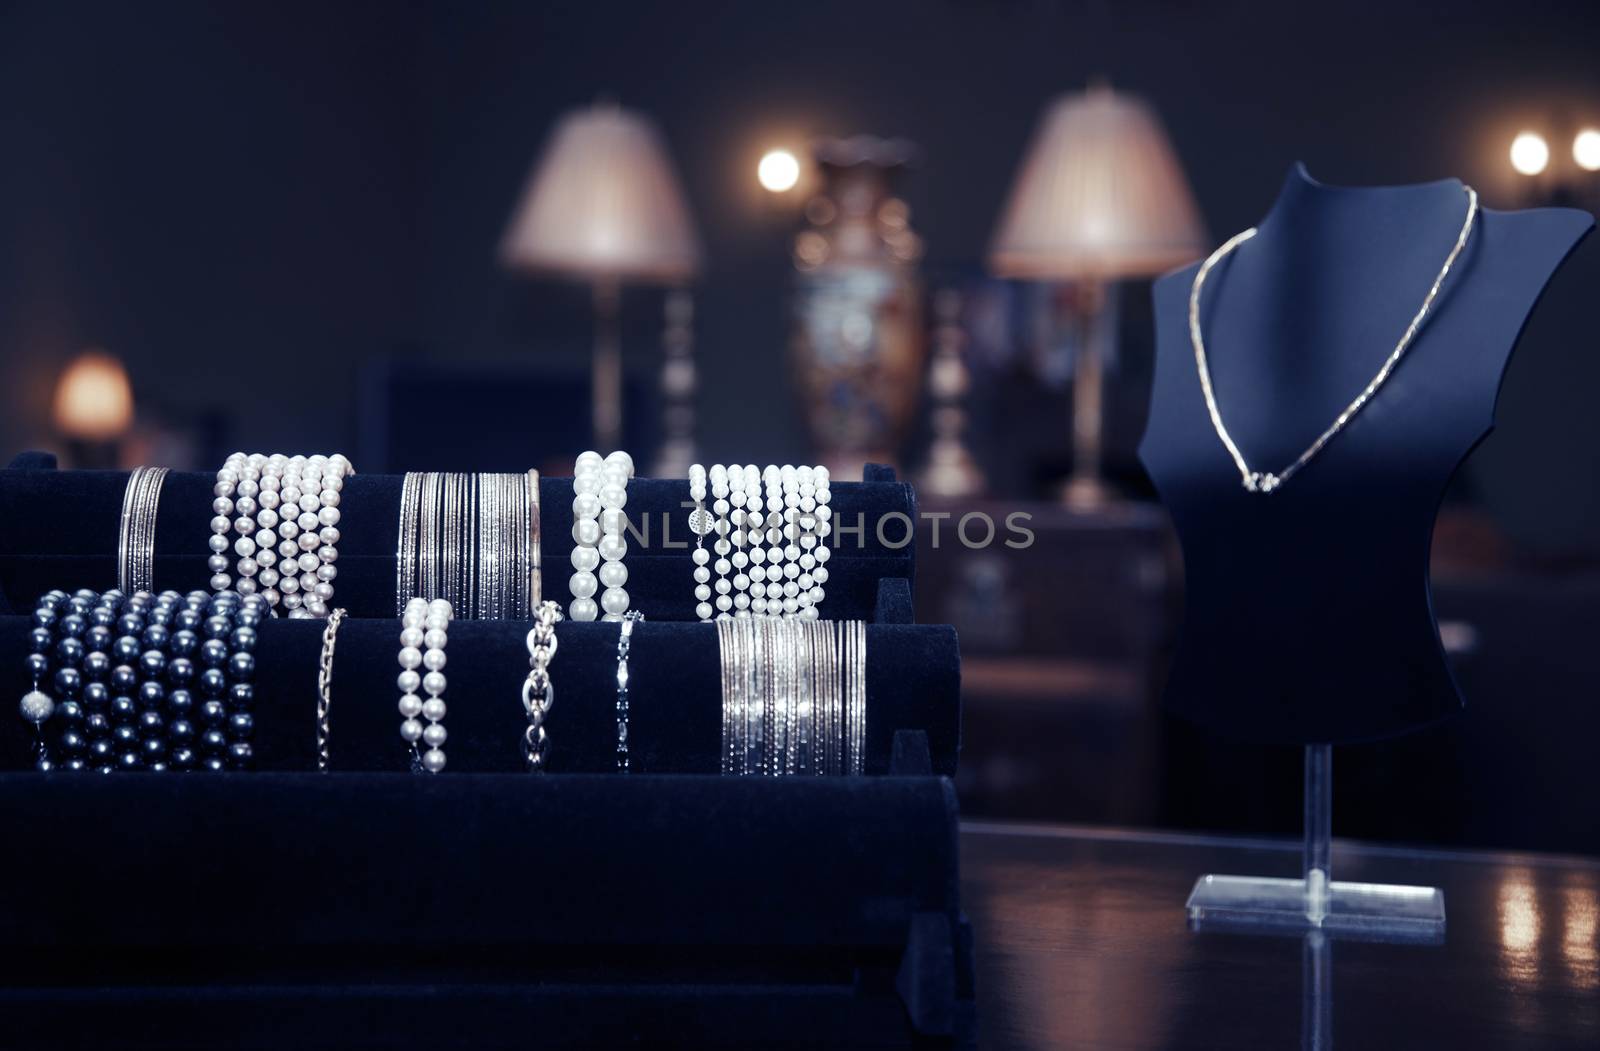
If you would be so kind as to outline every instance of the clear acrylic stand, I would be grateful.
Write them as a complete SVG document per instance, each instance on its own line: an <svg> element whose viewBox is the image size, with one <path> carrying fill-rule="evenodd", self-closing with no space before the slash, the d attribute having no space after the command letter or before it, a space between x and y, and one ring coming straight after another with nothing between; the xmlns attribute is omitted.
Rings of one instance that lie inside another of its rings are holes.
<svg viewBox="0 0 1600 1051"><path fill-rule="evenodd" d="M1304 799L1305 828L1303 878L1297 879L1207 874L1198 879L1186 904L1190 927L1196 930L1230 930L1282 934L1315 931L1362 940L1434 943L1443 941L1445 922L1443 894L1437 887L1341 882L1331 880L1331 835L1332 745L1308 745L1305 752Z"/></svg>

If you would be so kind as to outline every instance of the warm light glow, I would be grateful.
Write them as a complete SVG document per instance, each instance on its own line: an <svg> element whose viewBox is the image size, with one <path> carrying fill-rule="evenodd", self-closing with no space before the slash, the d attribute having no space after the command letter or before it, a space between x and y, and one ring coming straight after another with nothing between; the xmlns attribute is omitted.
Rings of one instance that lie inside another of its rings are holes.
<svg viewBox="0 0 1600 1051"><path fill-rule="evenodd" d="M94 441L103 441L118 437L128 429L133 419L132 393L126 371L116 358L99 351L89 351L76 358L63 374L55 391L53 413L55 423L60 432L69 437Z"/></svg>
<svg viewBox="0 0 1600 1051"><path fill-rule="evenodd" d="M1579 132L1574 139L1572 147L1573 158L1577 165L1587 171L1600 171L1600 129L1588 128Z"/></svg>
<svg viewBox="0 0 1600 1051"><path fill-rule="evenodd" d="M1526 176L1535 176L1544 171L1549 161L1549 148L1544 138L1536 132L1524 131L1516 136L1511 145L1509 153L1511 164L1516 171Z"/></svg>
<svg viewBox="0 0 1600 1051"><path fill-rule="evenodd" d="M793 154L787 150L777 149L769 151L761 157L758 167L758 178L764 189L776 193L782 193L791 189L797 184L800 174L799 162Z"/></svg>

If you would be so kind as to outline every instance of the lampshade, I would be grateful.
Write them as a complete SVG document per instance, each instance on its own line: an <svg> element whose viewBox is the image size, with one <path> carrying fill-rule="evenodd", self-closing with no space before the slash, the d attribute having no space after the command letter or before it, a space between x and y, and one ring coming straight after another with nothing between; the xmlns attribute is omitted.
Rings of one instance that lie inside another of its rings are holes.
<svg viewBox="0 0 1600 1051"><path fill-rule="evenodd" d="M1016 178L990 253L990 265L999 276L1038 279L1115 279L1156 274L1197 257L1206 239L1187 181L1156 114L1142 101L1101 86L1054 101L1041 120Z"/></svg>
<svg viewBox="0 0 1600 1051"><path fill-rule="evenodd" d="M107 441L118 437L129 428L133 415L132 394L127 374L119 360L104 352L89 351L76 358L64 372L56 387L53 403L53 418L58 430L67 437L91 441Z"/></svg>
<svg viewBox="0 0 1600 1051"><path fill-rule="evenodd" d="M591 279L636 280L671 283L689 278L698 270L700 251L679 184L660 137L647 117L612 105L599 105L570 113L560 121L531 174L501 246L501 259L510 267Z"/></svg>

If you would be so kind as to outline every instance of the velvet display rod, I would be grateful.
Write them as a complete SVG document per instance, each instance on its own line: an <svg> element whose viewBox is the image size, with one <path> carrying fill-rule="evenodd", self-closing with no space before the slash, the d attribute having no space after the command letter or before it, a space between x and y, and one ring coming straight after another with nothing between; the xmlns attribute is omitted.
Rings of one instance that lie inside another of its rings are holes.
<svg viewBox="0 0 1600 1051"><path fill-rule="evenodd" d="M629 690L631 767L639 773L718 773L721 742L721 678L717 631L707 624L645 621L635 626L631 641ZM895 729L925 730L936 774L954 774L959 743L959 651L953 627L874 623L868 627L866 774L887 770ZM449 639L449 770L442 775L523 771L520 741L527 724L519 693L527 672L526 621L455 621ZM348 618L339 629L329 712L330 771L406 771L412 759L398 734L396 618ZM617 624L563 622L558 628L559 652L551 667L556 699L546 722L551 741L547 769L552 773L614 771L616 762ZM262 624L256 653L254 754L256 770L315 770L317 754L316 715L323 622L278 619ZM25 666L29 619L0 616L0 696L20 697L30 688ZM31 765L33 728L13 710L0 718L0 769L23 770Z"/></svg>
<svg viewBox="0 0 1600 1051"><path fill-rule="evenodd" d="M437 1011L411 1011L418 1002L450 1004L450 1023L485 1046L520 1046L536 1003L544 1044L596 1046L596 1037L654 1031L668 1003L672 1035L700 1046L764 1046L800 1032L829 1037L814 1046L855 1045L869 1031L878 1046L900 1046L912 1033L946 1034L972 994L970 936L959 909L955 794L949 780L928 777L795 779L623 776L574 777L262 774L213 780L205 793L177 778L0 776L0 820L40 831L27 866L10 866L2 882L11 899L29 901L8 926L4 990L11 1035L48 1034L22 1043L61 1046L148 1021L152 1046L170 1046L176 1036L247 1030L249 1046L344 1046L352 1032L393 1035L392 1046L417 1046ZM105 890L105 864L116 867L116 889L138 908L86 909ZM313 1033L305 1011L284 1011L285 995L351 1027ZM742 1022L737 1042L715 1039Z"/></svg>
<svg viewBox="0 0 1600 1051"><path fill-rule="evenodd" d="M0 612L20 612L50 588L104 590L116 582L118 533L128 471L54 471L53 457L26 453L0 474ZM863 483L834 483L835 547L823 616L829 619L870 619L882 577L912 578L914 544L906 542L917 511L911 486L896 481L891 468L868 465ZM695 621L692 536L688 529L689 486L686 480L636 479L629 483L627 513L639 536L628 535L628 590L634 606L651 621ZM336 601L354 617L395 616L395 577L402 476L355 474L344 483ZM206 587L212 475L195 472L172 472L163 484L154 540L154 587L183 591ZM540 477L541 537L546 597L565 598L572 546L572 478Z"/></svg>

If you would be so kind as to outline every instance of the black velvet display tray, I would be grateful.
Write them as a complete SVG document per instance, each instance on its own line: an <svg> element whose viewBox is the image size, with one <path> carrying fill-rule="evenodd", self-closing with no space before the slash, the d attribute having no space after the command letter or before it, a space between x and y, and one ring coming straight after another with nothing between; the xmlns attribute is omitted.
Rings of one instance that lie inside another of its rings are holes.
<svg viewBox="0 0 1600 1051"><path fill-rule="evenodd" d="M213 776L0 774L0 820L28 850L3 869L5 951L0 954L0 1047L611 1047L640 1044L713 1047L940 1046L971 1031L971 937L958 908L955 794L948 779L930 777L920 733L900 734L892 776L782 779L683 776L292 774Z"/></svg>
<svg viewBox="0 0 1600 1051"><path fill-rule="evenodd" d="M710 624L648 621L635 627L630 658L629 734L632 769L641 773L717 773L720 765L721 678L717 632ZM959 743L959 658L954 630L948 626L873 623L867 629L866 772L886 771L894 729L915 728L927 733L936 773L954 776ZM527 724L519 693L527 673L526 622L464 621L452 625L447 652L447 777L458 772L519 772L522 768L520 741ZM339 630L331 692L330 735L331 769L342 772L408 770L409 755L398 734L398 625L394 619L350 619ZM558 651L550 669L556 699L545 724L550 736L549 771L602 773L615 769L616 624L563 622L557 626ZM317 677L323 621L279 619L262 624L257 654L254 748L256 770L315 770ZM32 686L24 665L30 621L24 616L0 617L0 696L19 698ZM14 703L0 719L0 770L29 768L34 729L16 714Z"/></svg>
<svg viewBox="0 0 1600 1051"><path fill-rule="evenodd" d="M942 1046L971 1037L971 936L959 907L954 774L959 746L959 650L952 628L911 624L911 553L879 545L870 522L881 513L915 514L914 494L883 468L862 485L835 485L835 512L866 518L865 548L837 547L824 616L868 620L867 777L719 777L720 677L715 629L693 621L691 564L684 550L629 553L630 591L649 619L635 630L630 665L632 775L614 774L615 624L560 624L548 774L520 772L527 623L456 621L448 643L449 769L439 777L409 775L399 734L393 546L399 479L359 476L347 487L338 602L352 613L339 634L331 716L332 774L312 773L319 622L276 620L263 626L258 651L256 773L223 775L26 773L32 729L14 713L1 719L0 817L27 863L6 866L0 915L0 1047L494 1047L683 1044L707 1047ZM37 459L0 474L0 584L24 612L44 589L110 586L124 473L58 472ZM157 536L157 587L203 587L208 478L170 475ZM570 482L544 480L546 595L564 599L570 540ZM0 691L24 691L25 616L0 616ZM687 485L635 480L628 510L678 510ZM352 516L367 503L383 509L358 530ZM193 516L165 514L169 503L200 508Z"/></svg>
<svg viewBox="0 0 1600 1051"><path fill-rule="evenodd" d="M128 471L57 471L50 455L27 452L0 473L0 603L0 612L27 612L38 596L54 588L103 590L114 585L121 512ZM912 579L914 544L890 547L906 538L916 514L914 491L885 467L868 465L861 483L836 482L831 485L835 529L822 615L829 619L871 619L879 578ZM638 478L629 483L626 510L641 538L629 537L627 589L634 607L653 620L695 620L687 481ZM347 480L342 494L335 602L356 617L396 617L396 556L402 476L357 474ZM210 575L206 567L214 474L171 472L162 485L154 544L155 589L205 589ZM540 478L543 595L567 605L572 546L572 478Z"/></svg>

